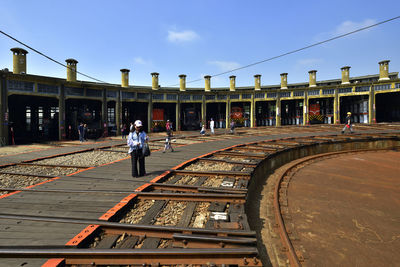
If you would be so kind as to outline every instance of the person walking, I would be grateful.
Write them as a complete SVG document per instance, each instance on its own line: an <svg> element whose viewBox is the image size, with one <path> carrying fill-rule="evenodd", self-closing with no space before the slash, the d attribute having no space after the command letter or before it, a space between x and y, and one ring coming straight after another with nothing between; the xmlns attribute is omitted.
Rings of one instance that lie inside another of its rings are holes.
<svg viewBox="0 0 400 267"><path fill-rule="evenodd" d="M165 146L163 152L161 153L165 153L167 149L171 149L171 152L174 152L174 148L173 150L171 142L172 134L171 132L168 132L167 135L165 142Z"/></svg>
<svg viewBox="0 0 400 267"><path fill-rule="evenodd" d="M350 133L354 133L353 132L351 117L351 112L347 112L347 115L345 119L345 125L341 132L343 135L347 128L348 130L349 128Z"/></svg>
<svg viewBox="0 0 400 267"><path fill-rule="evenodd" d="M84 126L82 122L81 122L79 126L78 125L78 129L79 141L82 143L84 140Z"/></svg>
<svg viewBox="0 0 400 267"><path fill-rule="evenodd" d="M234 120L231 120L230 127L230 133L232 133L233 135L235 127L235 123Z"/></svg>
<svg viewBox="0 0 400 267"><path fill-rule="evenodd" d="M171 134L172 136L172 126L170 121L168 120L167 119L166 125L166 129L167 135Z"/></svg>
<svg viewBox="0 0 400 267"><path fill-rule="evenodd" d="M137 177L146 175L145 166L145 158L143 154L143 144L148 141L148 137L146 133L142 129L143 126L141 120L136 120L134 124L134 130L131 130L127 140L127 145L130 147L128 152L131 156L132 172L132 177ZM139 161L139 173L137 164Z"/></svg>
<svg viewBox="0 0 400 267"><path fill-rule="evenodd" d="M214 134L214 129L215 123L212 117L210 123L210 128L211 134Z"/></svg>

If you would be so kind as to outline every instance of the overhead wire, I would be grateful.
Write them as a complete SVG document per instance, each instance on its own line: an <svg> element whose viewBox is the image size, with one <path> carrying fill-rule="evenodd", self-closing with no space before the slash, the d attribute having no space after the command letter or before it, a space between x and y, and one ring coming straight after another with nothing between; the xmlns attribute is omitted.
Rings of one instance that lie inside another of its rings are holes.
<svg viewBox="0 0 400 267"><path fill-rule="evenodd" d="M269 61L282 57L316 46L347 36L376 26L395 20L400 18L400 16L397 16L368 26L360 28L356 30L343 34L312 44L304 47L287 52L279 55L275 56L259 61L240 67L232 69L227 71L212 75L209 76L213 77L219 76L236 71L247 68ZM191 83L200 81L203 79L196 79L186 82L187 83ZM176 84L174 85L170 85L173 86L177 86L180 84Z"/></svg>
<svg viewBox="0 0 400 267"><path fill-rule="evenodd" d="M349 35L372 28L377 26L400 18L400 15L395 17L391 18L371 25L357 29L353 31L333 37L301 48L297 49L275 56L262 60L240 67L212 75L209 76L213 77L220 76L226 74L250 67L285 56L304 50L338 39L342 38ZM54 62L83 76L98 82L102 83L109 84L109 83L93 77L73 69L66 65L41 52L22 42L10 35L0 30L0 33L17 42L40 55ZM203 79L197 79L186 82L187 84L197 82ZM168 86L166 87L178 86L179 84L178 84Z"/></svg>
<svg viewBox="0 0 400 267"><path fill-rule="evenodd" d="M109 84L109 83L98 79L83 73L76 70L66 65L39 51L28 45L8 34L0 30L0 33L15 41L29 49L46 58L56 63L81 75L88 78L101 83Z"/></svg>

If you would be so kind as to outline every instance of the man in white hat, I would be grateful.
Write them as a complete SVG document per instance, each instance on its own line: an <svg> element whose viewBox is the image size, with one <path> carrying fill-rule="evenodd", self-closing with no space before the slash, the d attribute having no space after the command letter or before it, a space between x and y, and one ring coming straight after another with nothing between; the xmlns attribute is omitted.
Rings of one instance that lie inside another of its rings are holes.
<svg viewBox="0 0 400 267"><path fill-rule="evenodd" d="M135 129L131 131L128 137L127 144L130 147L128 152L131 156L132 172L132 177L137 177L146 175L145 166L145 158L143 154L143 146L148 140L148 136L143 130L143 125L140 120L136 120L134 124ZM139 162L139 172L138 174L137 162Z"/></svg>

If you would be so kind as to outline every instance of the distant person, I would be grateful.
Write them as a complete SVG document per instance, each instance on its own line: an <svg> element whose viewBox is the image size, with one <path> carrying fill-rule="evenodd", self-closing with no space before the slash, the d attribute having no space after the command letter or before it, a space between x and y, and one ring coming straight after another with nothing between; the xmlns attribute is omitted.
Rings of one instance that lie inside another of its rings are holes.
<svg viewBox="0 0 400 267"><path fill-rule="evenodd" d="M88 133L88 128L87 124L84 124L83 129L83 137L84 141L87 141L88 139L88 135L87 137Z"/></svg>
<svg viewBox="0 0 400 267"><path fill-rule="evenodd" d="M78 125L78 129L79 141L82 142L84 141L84 126L82 122L81 122L79 126Z"/></svg>
<svg viewBox="0 0 400 267"><path fill-rule="evenodd" d="M200 133L201 135L205 135L206 131L205 126L203 123Z"/></svg>
<svg viewBox="0 0 400 267"><path fill-rule="evenodd" d="M166 129L167 135L170 134L172 135L172 123L168 120L167 119L166 125Z"/></svg>
<svg viewBox="0 0 400 267"><path fill-rule="evenodd" d="M345 125L341 132L343 135L347 128L348 130L349 128L350 133L354 133L353 132L351 117L351 112L347 112L347 115L345 119Z"/></svg>
<svg viewBox="0 0 400 267"><path fill-rule="evenodd" d="M142 127L143 127L141 120L136 120L134 124L134 130L131 130L127 140L127 145L130 147L128 152L131 156L132 172L132 177L137 177L146 175L145 166L145 158L143 154L143 144L147 142L148 138L147 134L143 131ZM138 171L137 162L139 162L139 173Z"/></svg>
<svg viewBox="0 0 400 267"><path fill-rule="evenodd" d="M135 125L131 122L130 124L129 131L131 132L135 129Z"/></svg>
<svg viewBox="0 0 400 267"><path fill-rule="evenodd" d="M210 128L211 134L214 134L214 129L215 123L212 117L210 123Z"/></svg>
<svg viewBox="0 0 400 267"><path fill-rule="evenodd" d="M122 124L121 131L122 135L122 139L126 139L127 134L128 134L127 126L126 124Z"/></svg>
<svg viewBox="0 0 400 267"><path fill-rule="evenodd" d="M167 132L167 136L165 142L165 146L163 152L164 153L165 153L167 149L171 149L171 152L174 152L174 148L173 150L171 142L172 134L170 131L168 134Z"/></svg>
<svg viewBox="0 0 400 267"><path fill-rule="evenodd" d="M230 124L230 133L232 133L233 135L235 127L235 123L233 119Z"/></svg>

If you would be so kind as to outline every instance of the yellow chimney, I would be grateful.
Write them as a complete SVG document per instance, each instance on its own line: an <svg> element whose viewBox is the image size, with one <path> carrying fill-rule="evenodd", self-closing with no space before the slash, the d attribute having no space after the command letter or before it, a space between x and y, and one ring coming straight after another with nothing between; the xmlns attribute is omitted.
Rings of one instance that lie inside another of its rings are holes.
<svg viewBox="0 0 400 267"><path fill-rule="evenodd" d="M210 84L211 80L210 82L211 77L210 75L206 75L205 77L204 75L205 83L205 91L210 91L211 89Z"/></svg>
<svg viewBox="0 0 400 267"><path fill-rule="evenodd" d="M181 74L180 76L179 74L180 82L180 91L186 91L186 76L185 74Z"/></svg>
<svg viewBox="0 0 400 267"><path fill-rule="evenodd" d="M152 89L154 90L158 90L159 86L159 82L158 79L159 73L155 72L153 72L152 74L151 72L152 80Z"/></svg>
<svg viewBox="0 0 400 267"><path fill-rule="evenodd" d="M67 64L67 81L70 82L76 82L77 80L77 73L76 75L77 69L77 65L78 61L74 59L70 58L70 59L65 60Z"/></svg>
<svg viewBox="0 0 400 267"><path fill-rule="evenodd" d="M342 84L350 84L349 77L349 71L351 67L349 66L345 66L341 68L342 80Z"/></svg>
<svg viewBox="0 0 400 267"><path fill-rule="evenodd" d="M9 49L13 52L13 73L16 74L26 74L26 54L29 53L25 50L21 48L11 48L13 49Z"/></svg>
<svg viewBox="0 0 400 267"><path fill-rule="evenodd" d="M280 74L281 78L281 89L287 89L287 77L288 73L282 73Z"/></svg>
<svg viewBox="0 0 400 267"><path fill-rule="evenodd" d="M235 80L236 76L233 75L229 77L230 79L230 91L235 91Z"/></svg>
<svg viewBox="0 0 400 267"><path fill-rule="evenodd" d="M124 87L129 87L129 74L130 70L128 69L123 69L119 70L121 71L121 86Z"/></svg>
<svg viewBox="0 0 400 267"><path fill-rule="evenodd" d="M261 76L260 74L256 74L255 76L254 74L255 82L255 90L261 90Z"/></svg>
<svg viewBox="0 0 400 267"><path fill-rule="evenodd" d="M316 85L316 74L317 70L312 70L310 71L309 72L309 87L315 87Z"/></svg>
<svg viewBox="0 0 400 267"><path fill-rule="evenodd" d="M390 60L385 60L380 62L379 63L379 71L380 69L379 77L379 81L389 80L389 64Z"/></svg>

